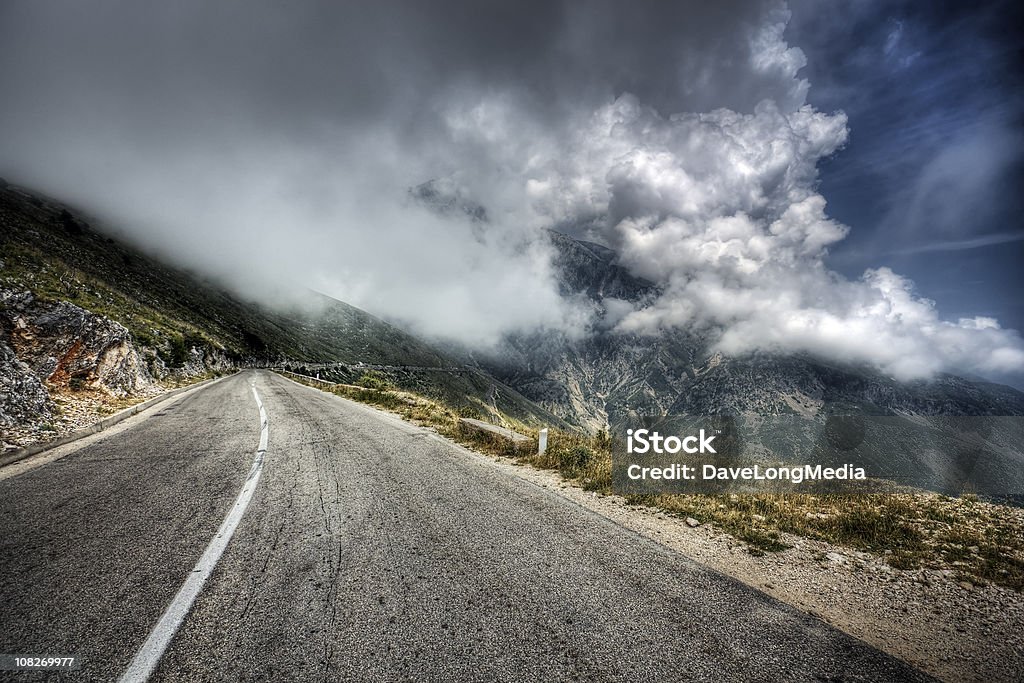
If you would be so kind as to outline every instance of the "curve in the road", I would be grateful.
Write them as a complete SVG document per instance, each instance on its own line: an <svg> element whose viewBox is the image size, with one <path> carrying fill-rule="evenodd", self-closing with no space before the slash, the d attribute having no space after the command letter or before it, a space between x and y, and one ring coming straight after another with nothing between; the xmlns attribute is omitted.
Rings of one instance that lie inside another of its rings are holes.
<svg viewBox="0 0 1024 683"><path fill-rule="evenodd" d="M514 474L508 469L398 418L264 371L249 371L184 395L132 425L84 439L73 453L0 482L0 652L77 653L83 663L74 680L111 681L155 662L148 680L174 683L218 681L577 680L617 681L772 680L925 681L929 676L807 615L667 549ZM258 468L268 440L263 439L253 462L253 382L265 407L260 431L274 415L274 447L265 468ZM244 517L228 522L242 495L252 498ZM172 625L160 628L162 647L145 646L161 620ZM179 601L184 576L195 594ZM221 546L211 557L211 537Z"/></svg>

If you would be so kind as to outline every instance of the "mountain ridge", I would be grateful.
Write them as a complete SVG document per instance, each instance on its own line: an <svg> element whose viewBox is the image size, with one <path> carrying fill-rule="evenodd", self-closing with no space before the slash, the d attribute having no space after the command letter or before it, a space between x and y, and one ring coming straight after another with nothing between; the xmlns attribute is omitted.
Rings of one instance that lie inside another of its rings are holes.
<svg viewBox="0 0 1024 683"><path fill-rule="evenodd" d="M617 332L599 318L591 333L581 339L550 333L507 336L499 351L481 359L482 364L495 375L556 415L592 431L618 427L644 415L753 413L819 415L835 411L872 415L916 414L925 415L1024 415L1024 393L1005 385L943 373L929 380L900 382L872 368L818 358L811 355L756 353L734 358L713 351L704 339L689 330L674 330L651 336ZM618 299L639 308L657 294L657 286L633 275L618 262L616 253L608 247L576 239L562 232L548 231L555 253L553 263L560 291L567 296L585 297L603 317L611 313L609 300Z"/></svg>

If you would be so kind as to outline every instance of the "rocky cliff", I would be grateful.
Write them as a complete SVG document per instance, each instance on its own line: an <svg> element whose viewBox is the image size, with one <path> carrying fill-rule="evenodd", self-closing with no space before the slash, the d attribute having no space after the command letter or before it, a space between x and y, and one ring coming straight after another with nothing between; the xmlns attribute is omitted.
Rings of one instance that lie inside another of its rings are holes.
<svg viewBox="0 0 1024 683"><path fill-rule="evenodd" d="M28 290L0 288L0 435L7 447L22 445L56 433L74 430L93 422L123 399L135 399L158 393L163 389L159 380L168 379L179 381L231 368L231 361L217 349L193 346L186 348L178 367L168 367L159 350L138 344L124 326L108 317L90 312L70 302L40 299Z"/></svg>
<svg viewBox="0 0 1024 683"><path fill-rule="evenodd" d="M0 432L36 420L49 420L52 416L53 406L48 393L42 382L27 364L19 360L13 351L4 341L0 340Z"/></svg>
<svg viewBox="0 0 1024 683"><path fill-rule="evenodd" d="M33 374L53 389L98 389L115 396L131 395L153 391L158 387L143 355L133 342L127 328L104 316L95 314L67 301L42 301L28 291L0 289L0 328L3 342L12 349L16 357L31 369Z"/></svg>
<svg viewBox="0 0 1024 683"><path fill-rule="evenodd" d="M158 388L161 381L183 379L245 365L289 362L385 365L400 368L457 369L459 362L402 330L352 306L311 291L294 291L274 299L293 302L271 308L114 238L98 221L60 202L21 187L0 185L0 383L1 438L11 443L48 436L38 431L64 431L73 412L84 422ZM557 419L483 373L401 371L390 380L405 388L467 408L496 404L513 417L537 424L559 424ZM36 425L36 433L12 435L11 425L30 428ZM87 393L95 402L88 406L81 400Z"/></svg>
<svg viewBox="0 0 1024 683"><path fill-rule="evenodd" d="M639 415L686 414L798 414L809 416L834 412L882 415L905 414L932 415L1024 415L1024 394L1009 387L943 374L930 381L901 383L865 366L846 366L807 356L775 356L764 353L735 359L711 352L700 337L685 330L642 336L617 333L599 322L586 338L574 339L548 333L509 337L499 351L481 362L487 369L532 400L566 420L593 430L620 425ZM605 247L552 232L551 240L557 252L554 263L563 295L584 297L608 320L622 301L641 305L657 293L654 285L634 276L617 264L615 252Z"/></svg>

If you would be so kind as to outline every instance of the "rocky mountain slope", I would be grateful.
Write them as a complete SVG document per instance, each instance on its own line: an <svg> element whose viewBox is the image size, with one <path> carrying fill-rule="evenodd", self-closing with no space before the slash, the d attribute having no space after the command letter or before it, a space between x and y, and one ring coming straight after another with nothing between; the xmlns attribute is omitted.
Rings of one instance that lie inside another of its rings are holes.
<svg viewBox="0 0 1024 683"><path fill-rule="evenodd" d="M599 328L582 341L546 333L508 338L500 352L483 361L486 367L501 379L562 418L591 430L620 425L639 415L755 413L765 415L813 415L833 413L948 415L1024 415L1024 393L1005 386L943 374L930 381L901 383L867 367L844 366L808 356L781 357L764 354L734 359L710 352L700 338L683 330L657 336L627 335ZM552 231L551 239L558 252L555 264L563 294L585 296L599 309L609 310L620 300L641 304L657 293L654 285L633 276L617 264L614 251Z"/></svg>
<svg viewBox="0 0 1024 683"><path fill-rule="evenodd" d="M168 366L182 365L189 347L217 349L233 359L273 359L286 357L306 360L450 365L454 362L417 339L359 309L310 291L303 306L282 310L244 300L200 276L169 265L112 238L93 226L91 221L58 202L12 187L0 190L0 258L4 263L0 278L3 287L29 289L40 299L70 302L92 312L110 317L124 325L137 342L157 349Z"/></svg>
<svg viewBox="0 0 1024 683"><path fill-rule="evenodd" d="M88 218L61 203L21 188L0 183L0 420L0 429L48 420L57 408L52 399L55 392L97 392L114 397L137 396L160 390L161 381L186 379L242 365L273 365L287 362L371 364L409 368L458 368L460 363L407 333L359 309L310 291L301 305L282 308L244 300L212 282L168 264L108 236ZM467 406L478 412L509 415L527 422L559 422L554 416L479 370L471 373L407 370L395 375L393 382Z"/></svg>
<svg viewBox="0 0 1024 683"><path fill-rule="evenodd" d="M116 395L134 394L153 389L155 378L167 373L158 371L166 368L157 354L150 352L148 359L142 350L134 345L127 329L122 325L104 316L94 314L66 301L46 301L38 299L29 290L1 289L0 294L0 322L7 333L4 342L34 376L45 379L52 388L78 388L86 386L105 389Z"/></svg>

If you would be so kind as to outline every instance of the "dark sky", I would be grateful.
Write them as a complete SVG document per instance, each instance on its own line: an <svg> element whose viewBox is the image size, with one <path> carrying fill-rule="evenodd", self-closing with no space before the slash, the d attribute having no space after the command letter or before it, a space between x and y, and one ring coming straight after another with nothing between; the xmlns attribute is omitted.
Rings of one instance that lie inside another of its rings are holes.
<svg viewBox="0 0 1024 683"><path fill-rule="evenodd" d="M6 2L0 6L0 130L0 174L79 204L149 249L222 277L254 297L289 283L316 288L431 336L486 348L508 333L538 330L585 336L595 325L643 335L683 326L702 330L714 348L734 354L752 350L807 351L875 365L901 379L954 369L1016 382L1024 365L1019 298L1021 135L1020 44L1009 5L876 2L822 3L811 0L720 2L290 2ZM624 266L661 284L664 294L646 306L609 300L601 307L560 297L552 276L549 226L619 249ZM419 202L408 190L428 180L447 204L485 207L487 223Z"/></svg>
<svg viewBox="0 0 1024 683"><path fill-rule="evenodd" d="M854 228L848 238L834 249L830 264L851 276L872 265L888 265L914 280L923 294L936 300L942 313L954 317L980 314L997 317L1008 326L1024 330L1024 270L1024 191L1024 62L1020 4L1008 2L930 2L842 3L829 12L815 12L814 2L793 3L795 13L787 35L807 53L808 63L802 74L813 83L808 100L821 110L843 109L850 119L851 139L843 151L821 164L821 192L829 201L829 214Z"/></svg>

